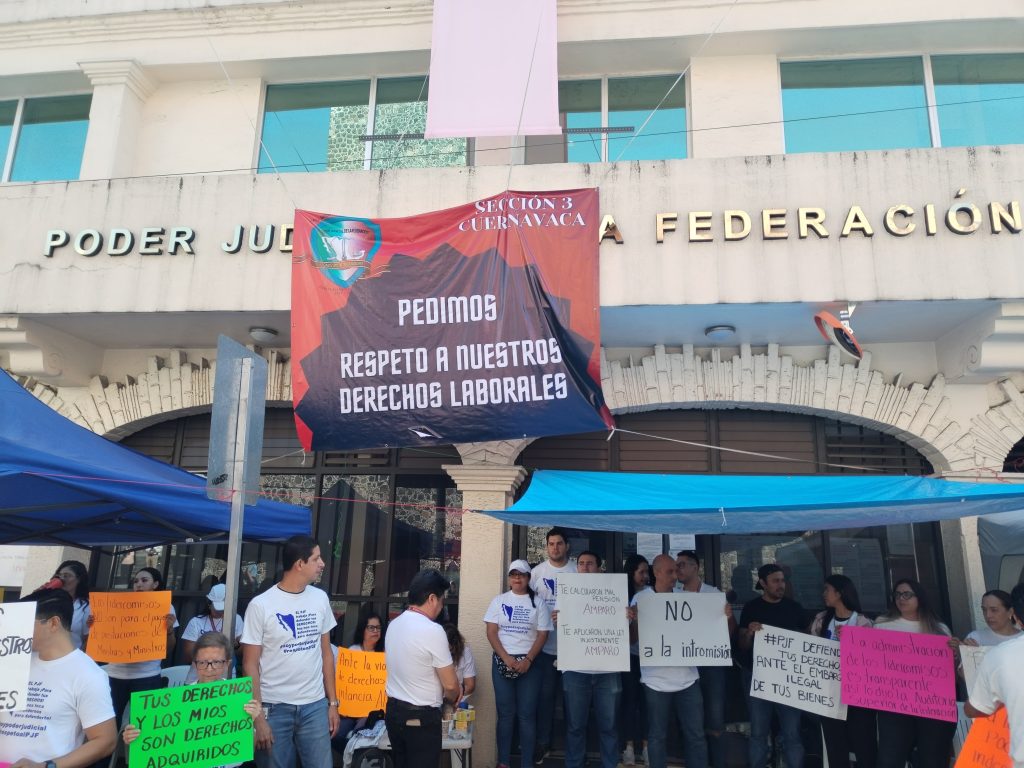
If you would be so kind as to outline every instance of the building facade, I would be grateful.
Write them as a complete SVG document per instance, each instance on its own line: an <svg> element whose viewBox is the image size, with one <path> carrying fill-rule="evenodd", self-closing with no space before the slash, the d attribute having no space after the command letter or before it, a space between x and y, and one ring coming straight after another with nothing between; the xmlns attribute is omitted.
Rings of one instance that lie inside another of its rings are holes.
<svg viewBox="0 0 1024 768"><path fill-rule="evenodd" d="M470 510L506 506L536 467L719 473L896 472L988 481L1016 479L1024 418L1024 15L1005 2L867 2L843 8L828 0L560 1L558 18L561 136L423 140L432 4L426 0L329 2L116 0L77 4L16 0L0 7L0 363L53 407L99 434L198 472L205 469L216 340L221 333L258 345L270 364L263 484L268 495L314 508L318 541L331 556L324 582L347 633L361 604L397 610L410 576L423 566L439 567L459 585L451 611L481 662L490 655L480 619L512 555L542 558L542 531L511 528ZM594 186L601 191L602 386L621 432L420 450L301 453L290 418L289 327L290 226L294 208L376 217L403 216L457 205L507 189L542 190ZM813 607L823 575L836 571L856 575L867 603L880 611L893 580L911 574L936 591L957 634L974 627L983 590L974 520L930 525L697 538L708 579L746 599L758 564L776 558L790 565L798 598ZM93 565L116 588L143 559L166 569L178 596L196 596L225 567L218 547L178 547L102 557ZM689 544L669 537L572 531L573 546L597 549L613 563L636 550L650 555ZM858 362L823 343L812 316L857 304L851 323L867 354ZM27 585L44 581L65 552L5 551ZM274 549L251 546L243 553L243 597L274 577ZM489 677L482 674L481 718L489 717Z"/></svg>

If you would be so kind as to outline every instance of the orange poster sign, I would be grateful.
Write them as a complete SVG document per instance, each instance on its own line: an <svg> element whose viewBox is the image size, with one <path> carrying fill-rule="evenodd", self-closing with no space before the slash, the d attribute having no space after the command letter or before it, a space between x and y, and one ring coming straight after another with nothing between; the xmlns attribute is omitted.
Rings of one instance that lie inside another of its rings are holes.
<svg viewBox="0 0 1024 768"><path fill-rule="evenodd" d="M90 593L90 606L94 620L88 637L87 652L95 661L121 663L164 659L167 653L167 630L166 617L171 611L171 591L153 591L149 592L130 592Z"/></svg>
<svg viewBox="0 0 1024 768"><path fill-rule="evenodd" d="M376 710L384 710L387 699L385 689L387 678L385 654L381 652L354 651L339 647L336 672L336 688L339 701L339 712L343 717L361 718Z"/></svg>
<svg viewBox="0 0 1024 768"><path fill-rule="evenodd" d="M956 761L955 768L1012 768L1013 762L1009 754L1009 743L1010 735L1006 708L1002 707L990 716L974 720L964 744Z"/></svg>

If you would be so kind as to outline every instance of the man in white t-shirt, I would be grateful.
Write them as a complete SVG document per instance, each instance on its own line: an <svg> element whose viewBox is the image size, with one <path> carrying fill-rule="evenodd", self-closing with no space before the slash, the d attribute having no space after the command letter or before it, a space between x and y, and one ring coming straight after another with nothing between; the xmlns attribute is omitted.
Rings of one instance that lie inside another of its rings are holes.
<svg viewBox="0 0 1024 768"><path fill-rule="evenodd" d="M106 676L93 660L75 647L70 633L74 609L72 598L64 589L40 589L21 601L36 603L36 608L27 707L13 712L0 711L0 761L11 763L18 768L84 768L110 755L116 745L117 729Z"/></svg>
<svg viewBox="0 0 1024 768"><path fill-rule="evenodd" d="M541 673L541 685L537 721L537 746L534 763L540 765L549 753L552 740L552 727L556 695L562 688L559 674L556 668L557 642L556 632L550 632L544 647L536 660L537 671ZM546 541L547 560L532 568L530 585L536 595L543 599L550 613L556 610L557 576L562 573L576 573L576 566L569 558L568 532L556 526L547 532Z"/></svg>
<svg viewBox="0 0 1024 768"><path fill-rule="evenodd" d="M1010 730L1010 756L1016 768L1024 768L1024 677L1021 673L1021 660L1024 656L1024 635L992 647L987 653L978 671L977 678L964 709L968 717L981 717L993 714L1000 706L1005 706ZM1011 592L1012 607L1019 623L1024 617L1024 583L1019 583Z"/></svg>
<svg viewBox="0 0 1024 768"><path fill-rule="evenodd" d="M244 671L253 681L253 688L261 705L261 714L255 718L255 759L259 768L294 768L297 753L304 768L331 768L332 760L330 739L339 727L338 703L335 688L335 673L329 633L337 624L325 591L312 586L321 576L324 566L319 547L311 537L300 535L289 538L283 547L282 558L284 573L281 581L252 600L248 606L242 638Z"/></svg>
<svg viewBox="0 0 1024 768"><path fill-rule="evenodd" d="M728 667L706 666L698 668L704 707L704 723L708 740L710 764L717 768L725 768L723 748L721 736L725 728L725 697ZM676 554L677 592L720 593L719 589L703 581L700 576L700 558L694 550L684 550ZM730 603L726 602L726 612L730 637L735 634L736 624Z"/></svg>
<svg viewBox="0 0 1024 768"><path fill-rule="evenodd" d="M582 768L586 763L587 729L592 708L599 734L601 768L616 768L619 762L618 744L619 740L616 719L621 688L621 676L619 672L606 672L597 669L589 671L566 671L562 673L567 729L565 763L566 768ZM599 573L602 563L601 557L593 551L582 551L577 557L577 572L582 574Z"/></svg>
<svg viewBox="0 0 1024 768"><path fill-rule="evenodd" d="M387 673L386 692L388 697L385 720L396 768L437 768L440 759L442 706L454 706L462 695L445 631L436 620L443 610L445 594L450 587L449 583L435 568L418 572L410 584L408 609L390 623L385 639Z"/></svg>
<svg viewBox="0 0 1024 768"><path fill-rule="evenodd" d="M669 725L673 717L677 720L683 740L686 768L707 768L707 746L704 735L703 699L698 681L698 672L695 666L651 666L641 652L641 679L647 706L649 768L665 768L667 761L666 743ZM636 593L632 602L631 621L635 622L638 610L643 610L643 597L650 592L661 593L674 592L676 584L676 563L669 555L661 554L654 558L651 568L654 581L652 586Z"/></svg>

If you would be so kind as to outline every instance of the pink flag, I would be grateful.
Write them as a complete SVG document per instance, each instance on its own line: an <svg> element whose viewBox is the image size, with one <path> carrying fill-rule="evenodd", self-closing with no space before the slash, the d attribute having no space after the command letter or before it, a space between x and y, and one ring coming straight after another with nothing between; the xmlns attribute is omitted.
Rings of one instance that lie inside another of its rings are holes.
<svg viewBox="0 0 1024 768"><path fill-rule="evenodd" d="M559 134L557 75L557 27L556 0L435 0L426 132L426 138Z"/></svg>

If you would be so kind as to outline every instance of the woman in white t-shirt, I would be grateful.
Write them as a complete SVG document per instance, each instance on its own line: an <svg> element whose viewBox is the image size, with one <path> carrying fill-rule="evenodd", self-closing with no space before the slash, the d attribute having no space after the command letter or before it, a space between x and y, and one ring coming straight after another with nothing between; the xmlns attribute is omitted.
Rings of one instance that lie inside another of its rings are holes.
<svg viewBox="0 0 1024 768"><path fill-rule="evenodd" d="M104 668L109 679L115 715L119 722L132 693L153 690L163 687L163 681L160 675L161 660L148 660L135 662L107 664ZM136 572L132 580L134 592L163 590L165 584L163 574L155 568L145 567ZM171 654L174 648L176 639L174 629L179 627L173 605L166 616L167 654ZM95 617L89 616L89 626Z"/></svg>
<svg viewBox="0 0 1024 768"><path fill-rule="evenodd" d="M1017 637L1021 635L1021 629L1015 625L1011 608L1011 597L1006 591L996 589L986 592L983 596L981 605L985 621L987 626L973 631L966 636L963 644L971 646L994 646Z"/></svg>
<svg viewBox="0 0 1024 768"><path fill-rule="evenodd" d="M196 642L194 648L194 657L191 663L197 679L192 684L213 682L225 679L230 668L233 655L233 648L226 636L219 632L206 632ZM122 737L125 744L130 744L141 735L140 729L133 723L128 723L123 730ZM261 709L254 697L243 706L244 712L254 719ZM234 768L242 763L233 763L223 768Z"/></svg>
<svg viewBox="0 0 1024 768"><path fill-rule="evenodd" d="M471 649L466 645L465 640L454 624L445 624L444 628L455 667L456 675L462 691L462 700L467 698L475 691L476 673L475 661Z"/></svg>
<svg viewBox="0 0 1024 768"><path fill-rule="evenodd" d="M69 560L61 563L54 573L54 577L60 580L63 589L71 595L74 608L71 629L72 639L76 648L85 651L89 629L89 619L91 615L89 603L89 579L87 570L85 565L79 561Z"/></svg>
<svg viewBox="0 0 1024 768"><path fill-rule="evenodd" d="M917 756L914 762L915 768L948 768L956 723L924 717L880 711L877 715L878 725L878 768L904 768L916 746ZM895 583L893 590L893 608L876 620L875 629L950 636L950 629L939 620L922 585L914 579L903 579ZM957 641L950 637L950 644L954 645ZM955 664L951 654L950 665Z"/></svg>
<svg viewBox="0 0 1024 768"><path fill-rule="evenodd" d="M859 707L848 706L846 721L822 716L820 722L830 768L850 768L849 756L852 751L855 755L857 768L875 768L877 759L876 710ZM825 578L823 597L826 608L815 616L810 628L810 634L828 639L839 640L842 629L846 626L872 627L873 622L861 612L859 595L852 580L844 575L834 574Z"/></svg>
<svg viewBox="0 0 1024 768"><path fill-rule="evenodd" d="M484 617L487 637L493 649L492 674L497 711L497 734L498 768L509 768L514 724L518 721L522 768L532 768L536 736L536 719L541 680L540 672L533 669L533 662L543 647L548 634L553 628L549 611L544 601L536 597L530 586L530 565L524 560L514 560L507 569L510 590L493 599Z"/></svg>

